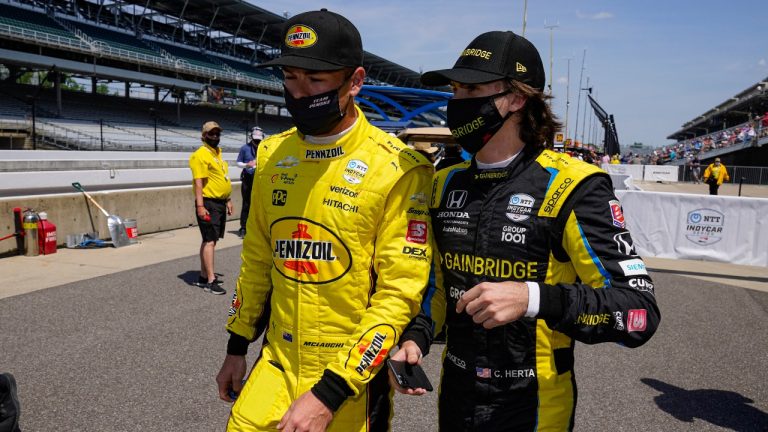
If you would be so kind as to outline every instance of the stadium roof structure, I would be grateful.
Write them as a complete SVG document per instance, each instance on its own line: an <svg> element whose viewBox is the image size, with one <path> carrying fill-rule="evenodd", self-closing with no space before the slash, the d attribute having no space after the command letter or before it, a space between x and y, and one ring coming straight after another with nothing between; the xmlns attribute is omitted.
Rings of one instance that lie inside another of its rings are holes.
<svg viewBox="0 0 768 432"><path fill-rule="evenodd" d="M180 24L188 22L206 27L212 31L221 31L236 37L243 37L262 45L270 46L278 50L281 45L283 25L287 18L242 0L116 0L115 5L131 4L159 12L179 19ZM420 74L410 69L371 53L365 50L363 66L366 68L368 76L378 81L400 86L422 87L419 80Z"/></svg>
<svg viewBox="0 0 768 432"><path fill-rule="evenodd" d="M446 111L439 109L447 105L448 100L452 97L452 93L424 89L397 87L365 85L356 98L357 102L379 114L384 121L390 121L394 118L398 118L401 123L405 124L413 120L419 119L430 125L434 125L446 119Z"/></svg>
<svg viewBox="0 0 768 432"><path fill-rule="evenodd" d="M762 80L707 111L703 114L683 124L681 129L666 138L671 139L682 140L706 134L740 124L753 119L756 115L761 115L768 111L768 77Z"/></svg>

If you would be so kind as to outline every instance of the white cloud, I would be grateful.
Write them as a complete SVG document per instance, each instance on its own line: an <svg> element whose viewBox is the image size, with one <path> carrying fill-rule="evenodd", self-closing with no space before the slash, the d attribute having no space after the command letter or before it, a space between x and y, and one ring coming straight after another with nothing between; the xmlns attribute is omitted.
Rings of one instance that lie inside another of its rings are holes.
<svg viewBox="0 0 768 432"><path fill-rule="evenodd" d="M758 65L761 67L765 67L768 63L765 58L758 60Z"/></svg>
<svg viewBox="0 0 768 432"><path fill-rule="evenodd" d="M556 79L557 84L567 85L568 81L567 77L564 77L562 76Z"/></svg>
<svg viewBox="0 0 768 432"><path fill-rule="evenodd" d="M614 17L614 13L604 11L592 14L588 14L577 11L576 13L578 18L584 19L595 20L599 20L610 19Z"/></svg>

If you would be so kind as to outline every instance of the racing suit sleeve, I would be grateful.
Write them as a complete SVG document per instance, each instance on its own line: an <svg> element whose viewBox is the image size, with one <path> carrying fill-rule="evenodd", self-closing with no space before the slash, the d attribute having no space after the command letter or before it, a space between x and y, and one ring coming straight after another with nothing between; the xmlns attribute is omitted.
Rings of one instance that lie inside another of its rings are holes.
<svg viewBox="0 0 768 432"><path fill-rule="evenodd" d="M249 343L254 341L265 326L265 321L268 315L269 295L271 291L271 282L270 273L272 265L271 246L267 235L269 231L262 205L253 205L249 214L246 227L249 233L243 241L243 246L241 257L242 262L239 275L229 311L229 317L226 329L231 334L226 353L236 355L245 355ZM256 180L253 184L252 196L256 197L260 196L260 182Z"/></svg>
<svg viewBox="0 0 768 432"><path fill-rule="evenodd" d="M589 344L612 341L631 347L641 346L653 335L660 321L660 312L655 299L653 284L642 260L635 252L630 234L626 229L623 215L608 178L604 176L594 176L581 185L589 192L581 194L566 222L562 244L570 259L578 278L576 283L539 284L540 292L540 308L537 317L545 319L550 328L565 334L576 340Z"/></svg>
<svg viewBox="0 0 768 432"><path fill-rule="evenodd" d="M423 356L425 356L429 353L431 345L435 336L442 328L445 321L446 311L446 301L441 268L439 260L439 255L436 245L433 240L432 250L434 258L431 270L430 278L430 282L424 295L419 314L413 318L406 328L400 342L411 341L415 342L420 349Z"/></svg>
<svg viewBox="0 0 768 432"><path fill-rule="evenodd" d="M337 356L336 360L328 365L321 379L310 391L331 409L335 410L350 396L359 394L380 369L387 354L398 341L407 324L419 312L419 306L429 275L430 262L432 254L430 243L431 233L430 222L426 202L415 198L428 196L431 176L429 167L421 165L411 169L400 178L390 192L377 231L372 262L375 284L368 307L363 314L359 323Z"/></svg>

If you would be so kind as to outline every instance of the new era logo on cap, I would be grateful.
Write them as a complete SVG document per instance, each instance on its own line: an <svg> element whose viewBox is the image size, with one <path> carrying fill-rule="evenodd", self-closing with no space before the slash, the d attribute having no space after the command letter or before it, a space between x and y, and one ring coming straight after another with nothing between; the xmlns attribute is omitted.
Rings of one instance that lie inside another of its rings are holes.
<svg viewBox="0 0 768 432"><path fill-rule="evenodd" d="M516 72L525 73L527 72L527 68L525 66L518 62L516 62Z"/></svg>

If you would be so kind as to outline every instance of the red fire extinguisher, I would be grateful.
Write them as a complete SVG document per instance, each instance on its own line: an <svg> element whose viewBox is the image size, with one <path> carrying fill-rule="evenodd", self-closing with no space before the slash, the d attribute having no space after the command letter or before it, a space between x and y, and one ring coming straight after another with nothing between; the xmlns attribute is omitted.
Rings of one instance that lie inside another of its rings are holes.
<svg viewBox="0 0 768 432"><path fill-rule="evenodd" d="M41 254L46 255L56 253L57 249L57 238L56 227L54 224L47 220L47 212L39 212L38 233L39 250Z"/></svg>

